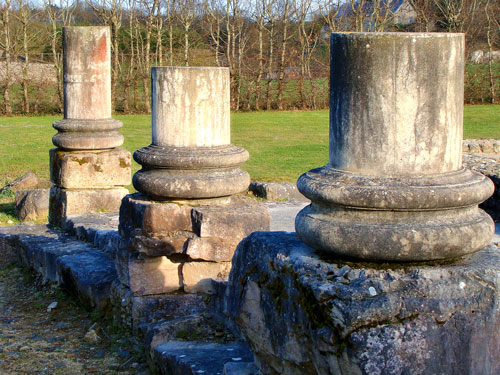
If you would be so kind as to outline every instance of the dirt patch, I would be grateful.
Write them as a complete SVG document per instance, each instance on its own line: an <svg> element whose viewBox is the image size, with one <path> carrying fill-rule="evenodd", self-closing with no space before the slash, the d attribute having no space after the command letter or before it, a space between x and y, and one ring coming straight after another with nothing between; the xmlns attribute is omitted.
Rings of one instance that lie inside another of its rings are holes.
<svg viewBox="0 0 500 375"><path fill-rule="evenodd" d="M0 259L0 373L7 374L149 374L142 353L142 347L136 339L110 321L98 316L96 312L89 312L80 307L75 300L61 292L60 289L47 286L38 286L32 274L11 263ZM48 312L48 306L57 301L57 307ZM97 333L98 342L94 342Z"/></svg>

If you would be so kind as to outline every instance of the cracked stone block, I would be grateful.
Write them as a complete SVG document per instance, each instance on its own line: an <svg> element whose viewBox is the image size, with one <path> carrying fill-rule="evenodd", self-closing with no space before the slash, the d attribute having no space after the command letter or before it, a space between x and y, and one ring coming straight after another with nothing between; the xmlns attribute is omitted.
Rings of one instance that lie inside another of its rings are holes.
<svg viewBox="0 0 500 375"><path fill-rule="evenodd" d="M125 186L131 183L131 153L121 148L114 148L114 149L102 151L68 151L60 149L50 149L50 170L52 182L60 187L69 189L72 188L84 189L97 188L109 188L117 186Z"/></svg>

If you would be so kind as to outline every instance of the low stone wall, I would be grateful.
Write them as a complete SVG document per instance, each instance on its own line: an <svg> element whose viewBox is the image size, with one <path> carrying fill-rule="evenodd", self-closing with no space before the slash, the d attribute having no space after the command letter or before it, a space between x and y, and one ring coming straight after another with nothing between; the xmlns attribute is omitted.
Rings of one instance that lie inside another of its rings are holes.
<svg viewBox="0 0 500 375"><path fill-rule="evenodd" d="M479 155L473 155L463 154L463 163L464 167L469 168L490 178L493 182L495 186L495 190L492 196L480 205L480 208L484 209L495 221L500 221L500 163L495 159L486 157Z"/></svg>
<svg viewBox="0 0 500 375"><path fill-rule="evenodd" d="M462 149L464 153L476 154L479 153L496 154L500 154L500 139L467 139L462 141Z"/></svg>

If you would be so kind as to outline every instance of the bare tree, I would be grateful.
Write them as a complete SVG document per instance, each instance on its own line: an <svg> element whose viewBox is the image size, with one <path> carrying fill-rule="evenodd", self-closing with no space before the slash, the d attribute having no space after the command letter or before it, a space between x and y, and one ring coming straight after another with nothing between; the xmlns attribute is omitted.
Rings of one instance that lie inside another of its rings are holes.
<svg viewBox="0 0 500 375"><path fill-rule="evenodd" d="M77 2L73 2L72 0L59 0L59 6L57 6L54 0L44 0L44 7L45 13L49 20L51 27L51 49L53 60L57 75L57 89L59 101L59 108L62 113L63 109L63 87L62 54L59 48L59 43L61 38L61 34L57 26L62 23L62 26L68 26L70 23L74 12L77 6Z"/></svg>
<svg viewBox="0 0 500 375"><path fill-rule="evenodd" d="M177 12L177 16L184 30L184 65L187 66L189 65L189 47L190 49L189 32L191 27L199 11L198 6L197 0L177 0L175 4Z"/></svg>
<svg viewBox="0 0 500 375"><path fill-rule="evenodd" d="M285 60L287 49L287 43L295 35L296 28L291 28L292 24L292 19L294 16L295 7L294 0L280 0L279 3L278 14L282 15L279 21L281 28L281 35L280 58L278 68L278 109L283 110L283 96L285 72Z"/></svg>
<svg viewBox="0 0 500 375"><path fill-rule="evenodd" d="M487 0L484 9L486 17L487 23L487 28L486 35L487 33L488 55L488 71L489 79L490 103L493 104L495 103L495 80L494 76L492 63L493 59L493 46L496 30L496 36L499 37L500 35L500 22L498 18L500 14L498 7L498 3L492 5L489 0Z"/></svg>
<svg viewBox="0 0 500 375"><path fill-rule="evenodd" d="M29 47L31 43L36 37L37 34L29 34L29 26L36 14L31 4L25 0L18 0L18 13L16 17L21 25L21 35L24 59L22 71L22 78L21 83L23 95L23 112L30 113L30 105L28 91L29 82L28 75L30 60L30 56Z"/></svg>
<svg viewBox="0 0 500 375"><path fill-rule="evenodd" d="M4 101L4 112L7 116L12 114L12 107L10 99L11 75L11 61L12 43L10 30L11 24L11 0L4 0L4 5L1 9L1 18L2 34L1 47L4 51L5 61L5 73L3 93Z"/></svg>
<svg viewBox="0 0 500 375"><path fill-rule="evenodd" d="M207 25L212 49L214 50L214 54L215 62L216 66L221 66L220 56L221 50L222 28L223 22L226 17L221 1L217 0L205 0L204 5L204 9L206 13L206 23Z"/></svg>

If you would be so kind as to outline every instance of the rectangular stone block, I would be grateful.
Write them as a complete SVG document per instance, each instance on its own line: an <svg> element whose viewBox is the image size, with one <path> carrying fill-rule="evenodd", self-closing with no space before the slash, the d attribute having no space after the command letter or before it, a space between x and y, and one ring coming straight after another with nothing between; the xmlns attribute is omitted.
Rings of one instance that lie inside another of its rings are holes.
<svg viewBox="0 0 500 375"><path fill-rule="evenodd" d="M116 253L115 264L120 282L129 287L134 296L141 296L168 293L177 291L181 288L180 277L180 272L181 264L171 262L166 256L156 257L144 257L126 250L121 250Z"/></svg>
<svg viewBox="0 0 500 375"><path fill-rule="evenodd" d="M152 201L142 194L137 193L128 196L124 199L120 209L120 222L119 231L121 236L128 238L132 249L149 256L169 256L175 253L187 254L191 259L211 261L230 261L238 243L245 237L256 231L269 231L270 219L266 206L250 198L244 197L230 197L224 203L203 205L199 199L196 206L189 205L186 201L182 203L173 203Z"/></svg>
<svg viewBox="0 0 500 375"><path fill-rule="evenodd" d="M52 182L57 185L64 188L77 188L81 189L92 188L108 188L118 186L125 186L131 184L131 154L126 150L119 148L115 148L110 150L96 151L67 151L55 148L50 150L50 173Z"/></svg>
<svg viewBox="0 0 500 375"><path fill-rule="evenodd" d="M246 197L234 196L228 205L218 206L206 206L194 207L192 211L192 223L194 233L200 237L237 238L241 239L256 231L269 231L270 225L270 217L266 206L250 198Z"/></svg>
<svg viewBox="0 0 500 375"><path fill-rule="evenodd" d="M119 210L122 198L128 194L128 190L122 187L117 187L109 189L65 189L57 186L53 186L50 191L49 204L49 223L63 228L66 217L70 215L108 211L111 212Z"/></svg>
<svg viewBox="0 0 500 375"><path fill-rule="evenodd" d="M227 281L231 268L231 262L187 262L182 265L182 281L185 293L202 293L213 294L215 290L213 283L213 280L222 281Z"/></svg>

